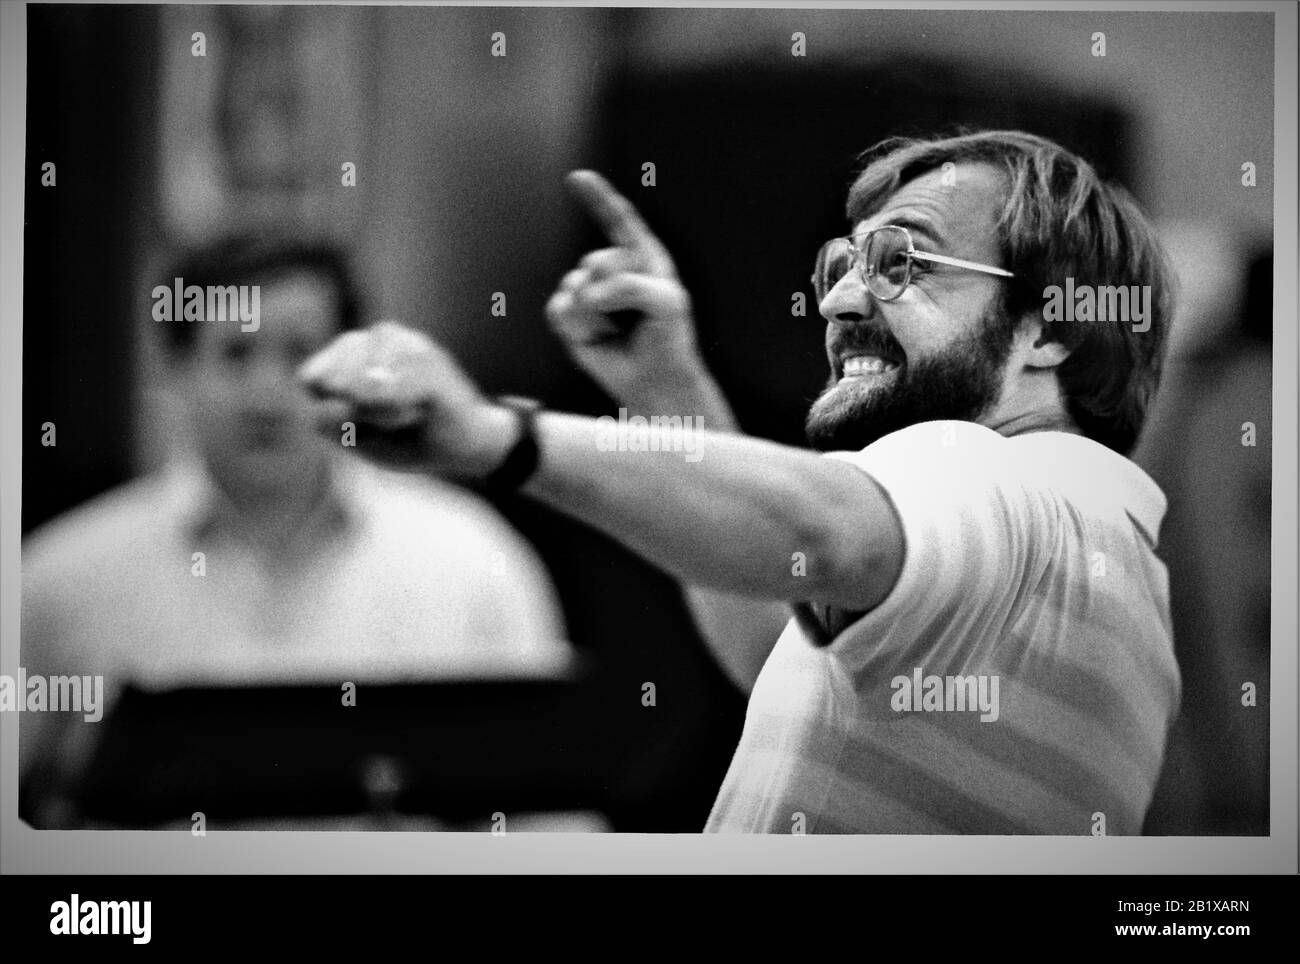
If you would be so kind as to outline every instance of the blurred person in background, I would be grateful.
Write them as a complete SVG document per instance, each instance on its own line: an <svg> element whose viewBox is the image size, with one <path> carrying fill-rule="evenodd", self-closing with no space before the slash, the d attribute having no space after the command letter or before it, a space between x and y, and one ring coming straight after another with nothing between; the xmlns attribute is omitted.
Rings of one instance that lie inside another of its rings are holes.
<svg viewBox="0 0 1300 964"><path fill-rule="evenodd" d="M808 415L808 439L822 455L743 436L696 349L689 301L670 256L630 205L596 174L578 173L572 182L614 244L589 255L563 279L547 313L575 359L634 416L678 417L659 426L508 409L483 397L440 345L395 324L345 335L303 367L302 378L336 405L329 432L350 413L382 424L408 441L401 458L422 461L427 473L477 479L506 476L524 494L605 532L686 582L707 641L750 699L744 732L706 827L715 832L1138 834L1156 783L1181 686L1172 646L1166 570L1154 553L1166 500L1151 479L1129 460L1157 381L1173 281L1152 225L1122 190L1102 182L1086 162L1049 141L1019 132L989 132L936 141L887 142L849 191L849 237L823 246L813 275L832 377ZM1077 285L1144 286L1151 296L1145 323L1048 320L1046 287Z"/></svg>
<svg viewBox="0 0 1300 964"><path fill-rule="evenodd" d="M314 432L313 401L293 377L296 367L338 333L360 322L359 300L344 256L329 245L261 238L222 241L181 258L160 284L258 286L258 320L184 320L179 304L171 320L157 320L176 397L184 400L188 448L161 471L123 485L38 528L23 545L21 661L28 674L104 676L106 712L126 684L153 690L190 686L371 681L562 678L569 674L570 653L562 617L544 568L530 546L475 494L444 482L387 472L338 455L348 443L343 432L330 443ZM25 714L21 729L24 816L41 826L63 822L61 791L73 785L93 748L96 727L82 724L78 714Z"/></svg>

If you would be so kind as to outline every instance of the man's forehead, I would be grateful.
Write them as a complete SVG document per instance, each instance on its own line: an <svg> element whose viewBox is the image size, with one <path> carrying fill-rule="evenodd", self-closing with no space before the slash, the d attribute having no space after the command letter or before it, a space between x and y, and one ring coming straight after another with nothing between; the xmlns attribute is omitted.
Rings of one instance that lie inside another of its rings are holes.
<svg viewBox="0 0 1300 964"><path fill-rule="evenodd" d="M337 291L332 281L318 273L304 269L294 269L272 275L261 284L262 299L273 298L289 305L307 307L317 307L322 301L329 305L337 299Z"/></svg>
<svg viewBox="0 0 1300 964"><path fill-rule="evenodd" d="M986 163L962 163L928 171L905 183L893 194L889 196L875 213L853 225L855 235L885 224L901 224L917 235L947 246L964 246L993 238L1006 189L1005 178L999 170Z"/></svg>
<svg viewBox="0 0 1300 964"><path fill-rule="evenodd" d="M306 336L317 340L327 338L339 328L339 293L332 280L315 271L295 269L274 273L255 282L258 292L258 327L256 332L243 332L238 324L205 323L199 337L207 344L218 346L230 341L253 339L253 347L269 340Z"/></svg>

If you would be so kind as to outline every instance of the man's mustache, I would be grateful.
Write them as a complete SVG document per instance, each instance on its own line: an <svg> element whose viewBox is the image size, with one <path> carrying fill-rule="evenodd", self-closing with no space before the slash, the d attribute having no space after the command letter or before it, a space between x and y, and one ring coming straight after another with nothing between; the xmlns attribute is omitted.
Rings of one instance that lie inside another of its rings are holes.
<svg viewBox="0 0 1300 964"><path fill-rule="evenodd" d="M889 333L877 328L848 328L840 329L840 334L831 342L831 351L838 358L842 358L849 353L857 353L874 355L891 362L903 362L904 354L902 347Z"/></svg>

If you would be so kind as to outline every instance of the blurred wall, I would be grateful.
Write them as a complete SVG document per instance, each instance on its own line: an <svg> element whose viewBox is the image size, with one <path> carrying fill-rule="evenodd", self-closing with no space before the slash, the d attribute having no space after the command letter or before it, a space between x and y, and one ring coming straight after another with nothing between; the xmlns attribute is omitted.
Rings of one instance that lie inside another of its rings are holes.
<svg viewBox="0 0 1300 964"><path fill-rule="evenodd" d="M148 305L133 298L132 281L137 272L138 238L148 235L156 165L151 118L157 77L152 13L141 8L35 6L28 9L28 63L24 242L22 508L23 531L125 479L133 471L136 419L134 369L139 315ZM53 164L53 185L42 184L46 164ZM46 424L54 425L53 445L46 445Z"/></svg>
<svg viewBox="0 0 1300 964"><path fill-rule="evenodd" d="M1133 118L1132 141L1119 146L1133 158L1134 178L1130 187L1157 218L1196 216L1244 232L1271 232L1272 206L1270 171L1273 153L1273 18L1270 14L1128 12L909 10L839 11L677 10L644 12L631 52L638 63L681 66L729 59L770 65L790 59L790 34L802 30L808 39L807 65L833 59L864 67L921 57L971 69L987 79L1014 77L1031 86L1042 84L1123 104ZM1242 191L1239 165L1249 159L1262 168L1258 190ZM1091 56L1093 33L1106 33L1106 57Z"/></svg>

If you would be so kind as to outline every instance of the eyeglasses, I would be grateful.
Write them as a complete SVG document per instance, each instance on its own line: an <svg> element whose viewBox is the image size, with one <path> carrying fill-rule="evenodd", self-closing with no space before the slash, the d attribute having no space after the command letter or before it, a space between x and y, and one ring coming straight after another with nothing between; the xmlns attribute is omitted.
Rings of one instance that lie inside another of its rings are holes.
<svg viewBox="0 0 1300 964"><path fill-rule="evenodd" d="M1008 278L1016 277L1013 273L1000 268L916 250L909 231L901 226L887 225L865 233L857 245L854 238L836 238L825 243L819 251L811 281L819 303L856 264L865 286L879 301L893 301L901 296L912 279L915 261L936 263Z"/></svg>

